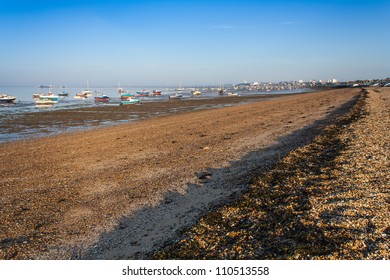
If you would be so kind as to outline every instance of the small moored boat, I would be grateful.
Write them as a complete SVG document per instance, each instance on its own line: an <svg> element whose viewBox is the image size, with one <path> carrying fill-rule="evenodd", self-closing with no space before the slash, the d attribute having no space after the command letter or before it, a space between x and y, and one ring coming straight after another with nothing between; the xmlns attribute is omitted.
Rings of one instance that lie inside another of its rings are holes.
<svg viewBox="0 0 390 280"><path fill-rule="evenodd" d="M110 97L106 95L102 95L100 96L96 96L95 98L95 102L99 102L108 103L110 99Z"/></svg>
<svg viewBox="0 0 390 280"><path fill-rule="evenodd" d="M38 100L35 101L36 105L51 105L55 104L59 102L59 97L58 95L54 95L50 92L46 95L40 95L38 99Z"/></svg>
<svg viewBox="0 0 390 280"><path fill-rule="evenodd" d="M135 95L131 93L125 93L127 92L121 94L121 100L126 100L135 96Z"/></svg>
<svg viewBox="0 0 390 280"><path fill-rule="evenodd" d="M142 97L148 97L150 93L149 91L143 90L142 91L138 91L136 92L137 96Z"/></svg>
<svg viewBox="0 0 390 280"><path fill-rule="evenodd" d="M63 92L58 94L58 96L64 98L69 96L69 93L63 91Z"/></svg>
<svg viewBox="0 0 390 280"><path fill-rule="evenodd" d="M129 97L128 99L124 100L123 99L120 103L120 105L130 105L140 103L140 100L138 99L134 99L136 98Z"/></svg>
<svg viewBox="0 0 390 280"><path fill-rule="evenodd" d="M12 103L16 100L16 96L12 96L5 94L0 94L0 102L3 103Z"/></svg>
<svg viewBox="0 0 390 280"><path fill-rule="evenodd" d="M75 95L74 98L79 99L85 99L92 96L92 91L88 90L86 90L82 91L82 92Z"/></svg>
<svg viewBox="0 0 390 280"><path fill-rule="evenodd" d="M170 99L180 99L184 96L182 94L178 93L174 94L176 95L169 96Z"/></svg>

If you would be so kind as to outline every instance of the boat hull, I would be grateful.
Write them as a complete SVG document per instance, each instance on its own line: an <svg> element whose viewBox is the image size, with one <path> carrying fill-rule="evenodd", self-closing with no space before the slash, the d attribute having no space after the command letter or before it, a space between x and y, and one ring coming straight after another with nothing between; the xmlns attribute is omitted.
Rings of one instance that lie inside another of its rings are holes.
<svg viewBox="0 0 390 280"><path fill-rule="evenodd" d="M148 97L150 93L149 91L137 91L136 94L137 97Z"/></svg>
<svg viewBox="0 0 390 280"><path fill-rule="evenodd" d="M5 94L0 94L0 103L12 103L16 100L16 96L12 96Z"/></svg>
<svg viewBox="0 0 390 280"><path fill-rule="evenodd" d="M35 101L36 105L53 105L59 102L59 97L57 96L52 95L44 96L46 95L41 95L38 100Z"/></svg>
<svg viewBox="0 0 390 280"><path fill-rule="evenodd" d="M131 105L135 104L140 103L140 100L136 99L132 99L130 100L122 100L120 103L120 105Z"/></svg>
<svg viewBox="0 0 390 280"><path fill-rule="evenodd" d="M175 94L177 95L169 96L170 99L181 99L183 96L180 94Z"/></svg>
<svg viewBox="0 0 390 280"><path fill-rule="evenodd" d="M110 99L108 96L103 96L101 97L95 97L95 102L104 103L108 103Z"/></svg>
<svg viewBox="0 0 390 280"><path fill-rule="evenodd" d="M15 98L4 98L0 99L0 103L12 103L16 100L16 96Z"/></svg>

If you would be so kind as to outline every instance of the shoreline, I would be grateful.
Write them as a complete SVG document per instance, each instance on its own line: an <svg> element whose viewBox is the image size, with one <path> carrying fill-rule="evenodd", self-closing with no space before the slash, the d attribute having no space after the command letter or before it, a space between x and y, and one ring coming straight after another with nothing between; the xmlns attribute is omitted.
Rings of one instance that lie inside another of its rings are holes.
<svg viewBox="0 0 390 280"><path fill-rule="evenodd" d="M5 175L0 180L0 189L2 200L2 227L0 233L0 259L141 259L168 239L172 239L184 228L195 222L201 214L246 190L255 172L270 165L293 149L310 142L334 116L342 114L360 93L360 89L343 89L331 91L300 94L244 105L158 117L133 123L11 143L2 144L0 172Z"/></svg>
<svg viewBox="0 0 390 280"><path fill-rule="evenodd" d="M136 121L196 110L200 110L232 106L277 98L287 96L306 93L276 94L262 94L233 97L228 96L209 98L197 98L174 100L165 100L145 101L140 104L135 105L123 106L108 104L96 104L92 106L72 108L49 108L44 111L4 114L0 114L0 127L1 131L0 140L0 144L15 141L38 138L70 132L95 129L96 128L134 122Z"/></svg>

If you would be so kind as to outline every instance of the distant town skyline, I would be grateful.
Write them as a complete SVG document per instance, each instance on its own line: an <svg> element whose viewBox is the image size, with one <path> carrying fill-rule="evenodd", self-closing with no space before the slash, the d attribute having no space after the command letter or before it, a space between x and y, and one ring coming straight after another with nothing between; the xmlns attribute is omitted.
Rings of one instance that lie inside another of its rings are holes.
<svg viewBox="0 0 390 280"><path fill-rule="evenodd" d="M326 80L335 79L342 81L365 79L382 79L390 76L390 57L388 53L390 46L390 1L277 1L258 1L250 0L234 1L202 0L198 1L156 0L134 1L116 0L78 1L74 0L62 1L44 0L40 1L0 0L0 22L3 27L0 31L0 86L53 84L58 85L84 85L88 79L90 85L165 85L207 85L223 83L237 83L244 80L262 82Z"/></svg>

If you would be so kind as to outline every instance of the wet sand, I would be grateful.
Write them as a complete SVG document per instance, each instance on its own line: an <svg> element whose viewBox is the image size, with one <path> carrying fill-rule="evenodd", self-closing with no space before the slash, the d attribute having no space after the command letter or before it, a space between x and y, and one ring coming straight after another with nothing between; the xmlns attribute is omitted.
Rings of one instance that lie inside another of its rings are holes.
<svg viewBox="0 0 390 280"><path fill-rule="evenodd" d="M330 91L284 96L265 101L230 107L178 113L139 121L133 123L107 127L18 142L1 144L0 171L1 222L0 233L0 259L67 259L71 258L112 259L142 259L166 241L178 238L182 229L194 223L201 214L236 197L248 188L253 177L292 150L310 142L332 118L346 112L360 94L361 89L342 89Z"/></svg>

